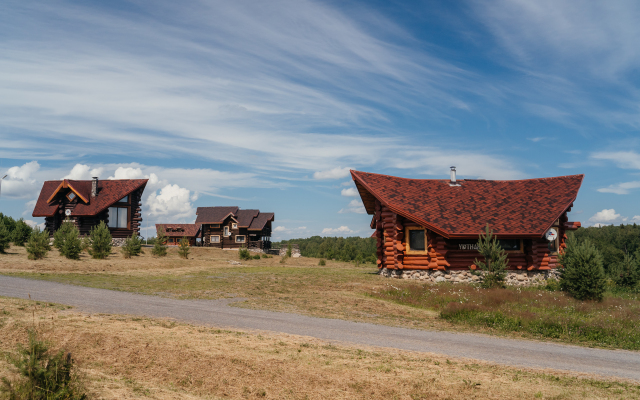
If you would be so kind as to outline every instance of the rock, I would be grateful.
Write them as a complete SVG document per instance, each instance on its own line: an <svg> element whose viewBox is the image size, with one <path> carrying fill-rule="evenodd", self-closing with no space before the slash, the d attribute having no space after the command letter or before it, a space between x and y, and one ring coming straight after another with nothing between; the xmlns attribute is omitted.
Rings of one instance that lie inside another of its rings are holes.
<svg viewBox="0 0 640 400"><path fill-rule="evenodd" d="M523 274L519 274L517 278L518 281L522 281L526 280L526 278Z"/></svg>
<svg viewBox="0 0 640 400"><path fill-rule="evenodd" d="M446 279L444 277L440 276L439 276L435 278L435 282L437 283L446 281Z"/></svg>

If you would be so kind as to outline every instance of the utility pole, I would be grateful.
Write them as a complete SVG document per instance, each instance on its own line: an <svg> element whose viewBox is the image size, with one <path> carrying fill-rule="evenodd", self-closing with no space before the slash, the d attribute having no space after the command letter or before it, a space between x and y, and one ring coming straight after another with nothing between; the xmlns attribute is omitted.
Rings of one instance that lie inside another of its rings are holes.
<svg viewBox="0 0 640 400"><path fill-rule="evenodd" d="M0 195L1 193L1 184L2 182L8 175L5 174L0 180Z"/></svg>

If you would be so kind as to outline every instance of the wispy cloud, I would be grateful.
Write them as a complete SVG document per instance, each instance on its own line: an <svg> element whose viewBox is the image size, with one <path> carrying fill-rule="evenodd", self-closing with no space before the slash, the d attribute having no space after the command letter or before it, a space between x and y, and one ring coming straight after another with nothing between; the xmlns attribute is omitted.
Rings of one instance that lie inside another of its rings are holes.
<svg viewBox="0 0 640 400"><path fill-rule="evenodd" d="M640 189L640 181L633 181L629 182L626 182L614 184L609 186L605 188L601 188L597 189L598 192L607 193L612 193L622 195L629 194L629 192L635 189Z"/></svg>
<svg viewBox="0 0 640 400"><path fill-rule="evenodd" d="M604 160L609 161L617 165L618 167L628 169L640 169L640 154L633 151L615 151L613 152L597 152L590 155L590 158L597 160Z"/></svg>

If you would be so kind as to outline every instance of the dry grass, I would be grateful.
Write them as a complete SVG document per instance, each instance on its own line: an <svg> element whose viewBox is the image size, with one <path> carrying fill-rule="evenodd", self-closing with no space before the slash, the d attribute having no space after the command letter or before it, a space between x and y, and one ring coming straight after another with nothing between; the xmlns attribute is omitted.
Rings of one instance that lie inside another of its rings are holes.
<svg viewBox="0 0 640 400"><path fill-rule="evenodd" d="M26 329L35 325L42 336L74 355L89 392L96 398L209 399L233 398L302 399L423 399L432 398L455 399L510 399L519 398L574 399L631 399L640 397L640 386L631 382L599 380L592 377L577 377L558 372L517 369L460 359L450 359L430 354L366 347L350 347L297 336L240 331L230 331L180 324L165 320L147 319L108 315L91 315L76 313L61 306L11 299L0 298L0 351L12 351L17 343L26 341ZM0 361L0 375L8 376L6 365Z"/></svg>

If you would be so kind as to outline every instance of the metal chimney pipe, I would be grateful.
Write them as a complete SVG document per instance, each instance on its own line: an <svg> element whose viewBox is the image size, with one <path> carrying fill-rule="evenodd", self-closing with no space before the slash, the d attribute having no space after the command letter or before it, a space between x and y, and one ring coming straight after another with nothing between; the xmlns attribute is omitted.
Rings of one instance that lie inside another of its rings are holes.
<svg viewBox="0 0 640 400"><path fill-rule="evenodd" d="M451 176L450 180L452 184L456 184L456 168L455 166L451 166L450 176Z"/></svg>
<svg viewBox="0 0 640 400"><path fill-rule="evenodd" d="M95 197L97 196L98 182L98 177L93 177L92 180L92 186L91 193L91 197Z"/></svg>

